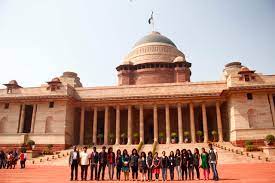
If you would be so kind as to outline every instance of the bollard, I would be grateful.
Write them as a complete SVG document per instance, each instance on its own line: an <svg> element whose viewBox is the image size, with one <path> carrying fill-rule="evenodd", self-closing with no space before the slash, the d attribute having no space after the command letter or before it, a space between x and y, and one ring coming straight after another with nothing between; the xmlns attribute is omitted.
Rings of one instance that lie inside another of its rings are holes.
<svg viewBox="0 0 275 183"><path fill-rule="evenodd" d="M247 156L249 156L249 153L246 153Z"/></svg>
<svg viewBox="0 0 275 183"><path fill-rule="evenodd" d="M240 154L243 155L243 151L241 151Z"/></svg>
<svg viewBox="0 0 275 183"><path fill-rule="evenodd" d="M239 154L238 150L236 150L235 153L238 154Z"/></svg>
<svg viewBox="0 0 275 183"><path fill-rule="evenodd" d="M268 163L269 160L267 156L265 159Z"/></svg>
<svg viewBox="0 0 275 183"><path fill-rule="evenodd" d="M65 155L66 154L62 154L63 158Z"/></svg>
<svg viewBox="0 0 275 183"><path fill-rule="evenodd" d="M261 156L258 156L258 160L261 160Z"/></svg>
<svg viewBox="0 0 275 183"><path fill-rule="evenodd" d="M49 161L49 157L47 157L47 161Z"/></svg>
<svg viewBox="0 0 275 183"><path fill-rule="evenodd" d="M53 157L52 155L52 159L55 159L54 155Z"/></svg>
<svg viewBox="0 0 275 183"><path fill-rule="evenodd" d="M254 156L255 155L251 154L251 158L254 158Z"/></svg>
<svg viewBox="0 0 275 183"><path fill-rule="evenodd" d="M32 163L34 164L35 162L33 159Z"/></svg>
<svg viewBox="0 0 275 183"><path fill-rule="evenodd" d="M42 162L42 159L40 159L40 162Z"/></svg>

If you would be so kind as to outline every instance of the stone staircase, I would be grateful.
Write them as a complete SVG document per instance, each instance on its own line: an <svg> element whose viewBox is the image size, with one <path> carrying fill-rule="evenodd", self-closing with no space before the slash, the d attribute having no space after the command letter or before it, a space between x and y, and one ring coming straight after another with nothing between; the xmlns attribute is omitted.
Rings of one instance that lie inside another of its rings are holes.
<svg viewBox="0 0 275 183"><path fill-rule="evenodd" d="M250 163L254 163L273 162L275 161L275 157L267 157L264 153L259 151L257 152L250 152L248 153L244 151L244 148L238 147L233 146L230 142L223 142L221 143L214 143L214 148L217 150L219 158L219 164L227 164ZM69 166L68 165L69 152L73 149L69 149L58 152L58 154L52 155L48 155L35 158L29 160L26 162L30 164L41 165ZM201 153L201 148L204 147L208 153L209 148L207 143L194 143L196 144L188 143L185 144L158 144L156 148L156 152L158 152L161 156L162 151L166 151L166 155L169 155L170 151L176 151L176 149L189 149L193 152L195 148L198 148ZM131 154L132 149L138 147L138 145L112 145L113 149L115 153L120 148L122 152L125 148ZM151 144L144 144L141 149L140 152L144 151L146 154L150 151L152 151L153 145ZM97 150L100 152L102 148L102 145L97 145ZM88 148L88 152L92 152L92 148ZM110 145L106 148L111 147Z"/></svg>

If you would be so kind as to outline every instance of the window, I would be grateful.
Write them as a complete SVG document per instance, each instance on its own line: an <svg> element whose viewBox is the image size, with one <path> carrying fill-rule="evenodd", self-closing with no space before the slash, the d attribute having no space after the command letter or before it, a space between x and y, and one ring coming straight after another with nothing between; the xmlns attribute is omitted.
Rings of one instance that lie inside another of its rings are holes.
<svg viewBox="0 0 275 183"><path fill-rule="evenodd" d="M247 93L247 99L249 100L253 100L253 96L252 93Z"/></svg>
<svg viewBox="0 0 275 183"><path fill-rule="evenodd" d="M245 80L246 82L250 81L250 79L249 75L244 75Z"/></svg>
<svg viewBox="0 0 275 183"><path fill-rule="evenodd" d="M9 103L5 103L4 105L4 109L9 109Z"/></svg>
<svg viewBox="0 0 275 183"><path fill-rule="evenodd" d="M54 108L54 102L50 102L49 104L49 108Z"/></svg>

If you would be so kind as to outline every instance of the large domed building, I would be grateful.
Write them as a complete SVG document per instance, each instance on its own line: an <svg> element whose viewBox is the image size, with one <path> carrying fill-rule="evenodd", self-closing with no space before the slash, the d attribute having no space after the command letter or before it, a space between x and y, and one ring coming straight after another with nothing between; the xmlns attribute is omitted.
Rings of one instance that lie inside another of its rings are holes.
<svg viewBox="0 0 275 183"><path fill-rule="evenodd" d="M138 85L142 84L165 83L174 83L189 82L190 80L191 70L190 72L191 63L187 62L184 55L181 51L177 49L176 45L168 38L162 35L158 32L151 32L150 34L145 36L138 41L134 46L130 53L126 56L122 64L117 67L119 83L119 85Z"/></svg>
<svg viewBox="0 0 275 183"><path fill-rule="evenodd" d="M7 89L0 89L0 148L18 147L30 140L35 140L36 148L42 150L46 148L48 144L53 144L54 151L63 149L75 144L111 145L115 148L123 148L137 146L134 144L140 144L140 148L145 151L152 150L152 145L155 141L164 145L157 150L172 150L183 147L183 142L189 142L228 141L235 145L242 146L247 139L262 144L264 137L268 134L275 134L275 75L264 75L244 66L239 62L232 62L225 65L222 79L215 81L191 82L191 63L187 61L184 54L179 50L174 42L158 32L151 32L135 43L132 49L116 69L118 74L118 86L90 87L83 86L77 73L67 71L58 77L54 77L49 81L35 87L23 87L17 80L12 80L5 85Z"/></svg>

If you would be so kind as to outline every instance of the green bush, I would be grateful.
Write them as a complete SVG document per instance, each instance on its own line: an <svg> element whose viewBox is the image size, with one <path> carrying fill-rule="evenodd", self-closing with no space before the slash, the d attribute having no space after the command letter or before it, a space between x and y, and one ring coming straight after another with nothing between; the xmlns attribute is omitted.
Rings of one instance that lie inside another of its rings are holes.
<svg viewBox="0 0 275 183"><path fill-rule="evenodd" d="M26 153L26 147L21 147L21 152Z"/></svg>
<svg viewBox="0 0 275 183"><path fill-rule="evenodd" d="M27 143L27 145L31 147L33 145L35 145L35 141L31 140L28 140Z"/></svg>
<svg viewBox="0 0 275 183"><path fill-rule="evenodd" d="M159 133L159 138L163 138L164 137L164 133L162 132Z"/></svg>
<svg viewBox="0 0 275 183"><path fill-rule="evenodd" d="M199 130L199 131L196 132L196 133L198 137L202 137L203 133L203 132Z"/></svg>
<svg viewBox="0 0 275 183"><path fill-rule="evenodd" d="M270 134L265 137L265 142L266 140L267 144L273 144L275 140L275 139L274 135Z"/></svg>
<svg viewBox="0 0 275 183"><path fill-rule="evenodd" d="M256 150L254 145L252 144L250 145L246 145L245 149L246 147L246 151L250 151L248 152Z"/></svg>
<svg viewBox="0 0 275 183"><path fill-rule="evenodd" d="M190 132L189 131L185 131L184 134L185 137L189 137L190 136Z"/></svg>
<svg viewBox="0 0 275 183"><path fill-rule="evenodd" d="M53 146L52 144L48 144L47 147L50 151L51 150Z"/></svg>
<svg viewBox="0 0 275 183"><path fill-rule="evenodd" d="M136 131L133 135L133 137L137 139L139 137L139 133L137 132Z"/></svg>
<svg viewBox="0 0 275 183"><path fill-rule="evenodd" d="M176 138L177 137L177 133L176 132L172 132L171 135L172 138Z"/></svg>
<svg viewBox="0 0 275 183"><path fill-rule="evenodd" d="M245 142L245 146L248 146L253 145L253 142L250 140L246 140Z"/></svg>

